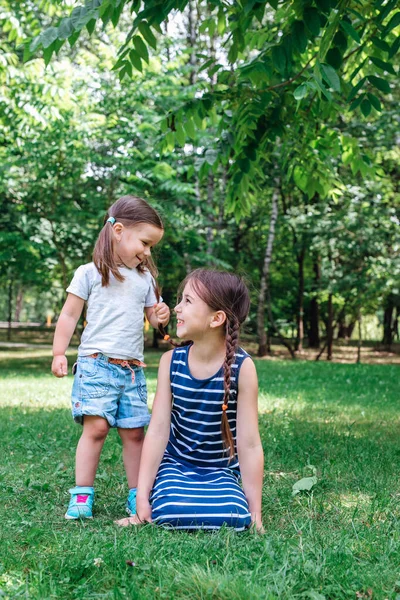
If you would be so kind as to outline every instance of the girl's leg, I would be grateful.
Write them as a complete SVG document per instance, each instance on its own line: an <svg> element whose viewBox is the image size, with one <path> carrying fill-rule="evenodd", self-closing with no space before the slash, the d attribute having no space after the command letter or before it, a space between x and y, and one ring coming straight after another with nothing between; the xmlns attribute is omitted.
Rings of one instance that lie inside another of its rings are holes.
<svg viewBox="0 0 400 600"><path fill-rule="evenodd" d="M83 432L77 446L76 457L76 486L87 486L92 487L93 485L97 469L102 448L110 427L106 419L98 416L86 416L85 414L83 424Z"/></svg>
<svg viewBox="0 0 400 600"><path fill-rule="evenodd" d="M130 429L118 428L118 432L121 438L123 446L123 460L128 482L129 489L137 487L139 467L144 437L144 427Z"/></svg>

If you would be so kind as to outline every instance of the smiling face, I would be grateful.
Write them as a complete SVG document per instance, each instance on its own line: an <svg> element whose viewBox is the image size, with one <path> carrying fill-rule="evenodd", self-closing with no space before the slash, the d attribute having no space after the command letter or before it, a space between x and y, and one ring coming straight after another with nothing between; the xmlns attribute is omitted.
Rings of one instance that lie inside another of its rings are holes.
<svg viewBox="0 0 400 600"><path fill-rule="evenodd" d="M113 227L114 237L114 251L116 260L129 268L136 268L144 261L151 256L151 250L162 238L164 230L147 223L141 223L132 227L126 227L120 223L116 223Z"/></svg>
<svg viewBox="0 0 400 600"><path fill-rule="evenodd" d="M214 311L204 302L196 292L190 281L185 286L182 295L182 299L174 309L177 317L177 337L184 339L189 339L194 341L204 336L206 333L219 327L224 323L226 317L224 311Z"/></svg>

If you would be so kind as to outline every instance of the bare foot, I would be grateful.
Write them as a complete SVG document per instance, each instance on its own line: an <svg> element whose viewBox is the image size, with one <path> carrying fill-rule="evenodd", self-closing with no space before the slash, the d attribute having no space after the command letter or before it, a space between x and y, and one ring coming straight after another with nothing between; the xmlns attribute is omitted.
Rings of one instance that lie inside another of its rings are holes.
<svg viewBox="0 0 400 600"><path fill-rule="evenodd" d="M138 525L142 524L142 523L137 515L133 516L114 521L115 524L119 526L126 527L132 525Z"/></svg>

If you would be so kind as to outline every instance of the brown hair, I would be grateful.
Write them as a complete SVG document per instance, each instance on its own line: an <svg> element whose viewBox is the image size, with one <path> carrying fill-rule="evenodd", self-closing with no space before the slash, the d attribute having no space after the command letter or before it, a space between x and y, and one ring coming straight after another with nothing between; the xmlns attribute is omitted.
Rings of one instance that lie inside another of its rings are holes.
<svg viewBox="0 0 400 600"><path fill-rule="evenodd" d="M197 269L188 275L179 287L180 296L185 286L189 281L198 296L214 311L223 310L226 314L225 334L226 354L223 366L224 374L224 394L222 408L221 433L225 448L229 451L229 461L235 456L235 446L227 415L227 410L230 397L231 371L239 341L239 331L240 327L247 317L250 306L250 299L249 292L242 278L230 272L204 269Z"/></svg>
<svg viewBox="0 0 400 600"><path fill-rule="evenodd" d="M110 208L104 218L104 224L96 242L93 254L93 261L102 278L102 286L108 286L110 281L110 273L119 281L124 281L123 275L121 274L114 256L112 223L107 220L112 217L126 227L131 227L143 223L147 223L153 225L159 229L163 229L163 224L159 215L146 201L138 197L127 195L118 199ZM147 269L153 277L155 282L158 274L157 269L151 257L149 257L136 268L142 273ZM160 292L156 282L154 289L158 300Z"/></svg>

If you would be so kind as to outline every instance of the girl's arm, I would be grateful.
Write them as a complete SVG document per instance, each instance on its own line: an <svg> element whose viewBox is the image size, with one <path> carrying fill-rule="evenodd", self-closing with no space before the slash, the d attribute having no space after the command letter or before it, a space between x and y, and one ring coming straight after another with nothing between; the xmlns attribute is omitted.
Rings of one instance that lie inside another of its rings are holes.
<svg viewBox="0 0 400 600"><path fill-rule="evenodd" d="M160 361L156 393L153 405L151 420L146 434L143 446L140 464L137 495L137 515L141 521L151 521L151 507L149 501L149 496L169 438L172 404L170 380L170 369L171 359L173 350L164 353Z"/></svg>
<svg viewBox="0 0 400 600"><path fill-rule="evenodd" d="M53 352L52 373L57 377L62 377L67 375L67 360L65 353L69 345L71 339L84 306L84 300L76 295L69 293L60 315L56 326L53 344Z"/></svg>
<svg viewBox="0 0 400 600"><path fill-rule="evenodd" d="M245 358L240 371L237 410L237 448L243 487L249 506L252 522L258 530L262 531L261 505L264 463L264 456L258 426L258 383L255 365L251 359Z"/></svg>

